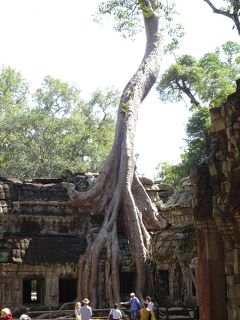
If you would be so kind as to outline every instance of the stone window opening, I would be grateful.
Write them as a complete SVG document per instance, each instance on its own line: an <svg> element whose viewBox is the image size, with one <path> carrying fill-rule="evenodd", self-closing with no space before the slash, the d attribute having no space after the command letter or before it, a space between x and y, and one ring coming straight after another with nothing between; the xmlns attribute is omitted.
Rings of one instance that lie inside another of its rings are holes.
<svg viewBox="0 0 240 320"><path fill-rule="evenodd" d="M24 279L23 282L23 304L27 303L28 304L42 303L43 282L43 279L33 278L31 279Z"/></svg>

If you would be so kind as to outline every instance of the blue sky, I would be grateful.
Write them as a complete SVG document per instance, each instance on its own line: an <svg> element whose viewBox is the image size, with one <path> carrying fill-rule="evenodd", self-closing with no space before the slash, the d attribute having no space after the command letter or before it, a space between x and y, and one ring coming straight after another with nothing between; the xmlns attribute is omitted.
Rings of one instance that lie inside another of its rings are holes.
<svg viewBox="0 0 240 320"><path fill-rule="evenodd" d="M145 45L145 38L144 34L138 36L135 42L123 39L112 30L110 19L102 26L95 24L92 19L92 14L99 0L84 1L74 0L2 0L0 4L0 20L1 40L0 65L9 65L20 71L30 84L33 90L39 86L44 76L49 75L76 84L81 88L83 96L87 98L94 89L114 86L121 91L141 61ZM155 90L152 90L141 107L136 140L136 152L140 154L138 162L138 172L152 177L156 164L160 161L178 162L180 158L180 149L183 144L184 128L189 115L185 103L175 104L164 104L159 101ZM179 19L185 28L186 35L182 43L182 53L189 53L198 57L229 40L239 41L236 31L232 30L232 24L230 20L224 17L214 14L203 0L177 0L177 6L180 13ZM169 59L163 60L162 71L170 63Z"/></svg>

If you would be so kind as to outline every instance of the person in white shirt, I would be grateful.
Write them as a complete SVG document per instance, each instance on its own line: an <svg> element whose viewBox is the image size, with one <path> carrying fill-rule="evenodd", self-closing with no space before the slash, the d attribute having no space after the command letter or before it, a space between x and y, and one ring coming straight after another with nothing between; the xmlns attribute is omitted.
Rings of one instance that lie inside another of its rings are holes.
<svg viewBox="0 0 240 320"><path fill-rule="evenodd" d="M29 315L29 308L25 308L24 312L23 313L20 317L19 320L31 320L30 316Z"/></svg>
<svg viewBox="0 0 240 320"><path fill-rule="evenodd" d="M111 309L109 315L109 319L111 315L112 316L112 320L118 320L122 318L122 314L120 310L118 309L118 305L117 303L114 304L114 308Z"/></svg>
<svg viewBox="0 0 240 320"><path fill-rule="evenodd" d="M76 302L75 307L75 312L76 320L80 320L81 319L80 312L81 304L78 300L78 302Z"/></svg>

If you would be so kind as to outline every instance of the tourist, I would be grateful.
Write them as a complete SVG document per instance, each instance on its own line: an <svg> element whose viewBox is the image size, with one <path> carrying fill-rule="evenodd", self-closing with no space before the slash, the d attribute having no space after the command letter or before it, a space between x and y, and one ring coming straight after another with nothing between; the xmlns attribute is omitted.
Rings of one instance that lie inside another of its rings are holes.
<svg viewBox="0 0 240 320"><path fill-rule="evenodd" d="M150 315L150 311L147 307L148 305L145 301L144 306L144 307L140 309L140 312L141 320L149 320Z"/></svg>
<svg viewBox="0 0 240 320"><path fill-rule="evenodd" d="M122 318L122 314L120 310L118 309L118 305L116 302L114 305L114 308L111 309L109 315L109 319L114 320L118 320Z"/></svg>
<svg viewBox="0 0 240 320"><path fill-rule="evenodd" d="M20 320L31 320L30 316L29 315L29 308L25 308L22 314L19 319Z"/></svg>
<svg viewBox="0 0 240 320"><path fill-rule="evenodd" d="M3 308L1 311L1 315L0 320L13 320L11 312L12 311L8 308Z"/></svg>
<svg viewBox="0 0 240 320"><path fill-rule="evenodd" d="M146 298L147 309L150 311L149 320L156 320L156 317L154 311L154 303L153 303L151 298L152 297L148 296Z"/></svg>
<svg viewBox="0 0 240 320"><path fill-rule="evenodd" d="M128 304L130 305L131 313L131 318L132 320L136 320L139 312L140 307L140 303L138 298L135 295L135 293L131 293L130 296L130 300L127 302L121 302L121 304Z"/></svg>
<svg viewBox="0 0 240 320"><path fill-rule="evenodd" d="M81 320L89 320L92 315L92 310L90 306L87 304L91 301L86 298L81 302L85 305L81 306L81 307L79 312L81 317Z"/></svg>
<svg viewBox="0 0 240 320"><path fill-rule="evenodd" d="M81 319L80 310L81 306L81 302L77 301L79 302L76 302L75 307L75 312L76 320L80 320Z"/></svg>
<svg viewBox="0 0 240 320"><path fill-rule="evenodd" d="M154 303L153 303L151 298L149 297L151 296L147 296L146 298L147 308L151 311L155 310L154 309Z"/></svg>

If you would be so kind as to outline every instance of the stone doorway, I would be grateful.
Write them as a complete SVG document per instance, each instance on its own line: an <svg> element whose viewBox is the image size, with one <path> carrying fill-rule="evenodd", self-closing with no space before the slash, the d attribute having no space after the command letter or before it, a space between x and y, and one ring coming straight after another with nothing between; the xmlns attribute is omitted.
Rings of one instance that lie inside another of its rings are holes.
<svg viewBox="0 0 240 320"><path fill-rule="evenodd" d="M70 279L62 278L63 279L59 279L59 303L71 302L74 301L77 297L77 279L75 278Z"/></svg>
<svg viewBox="0 0 240 320"><path fill-rule="evenodd" d="M129 296L130 293L135 291L135 279L136 275L135 272L120 272L120 292L121 296Z"/></svg>
<svg viewBox="0 0 240 320"><path fill-rule="evenodd" d="M158 287L157 289L160 295L163 296L169 296L170 291L169 288L169 271L167 270L158 270L158 281L157 285Z"/></svg>

